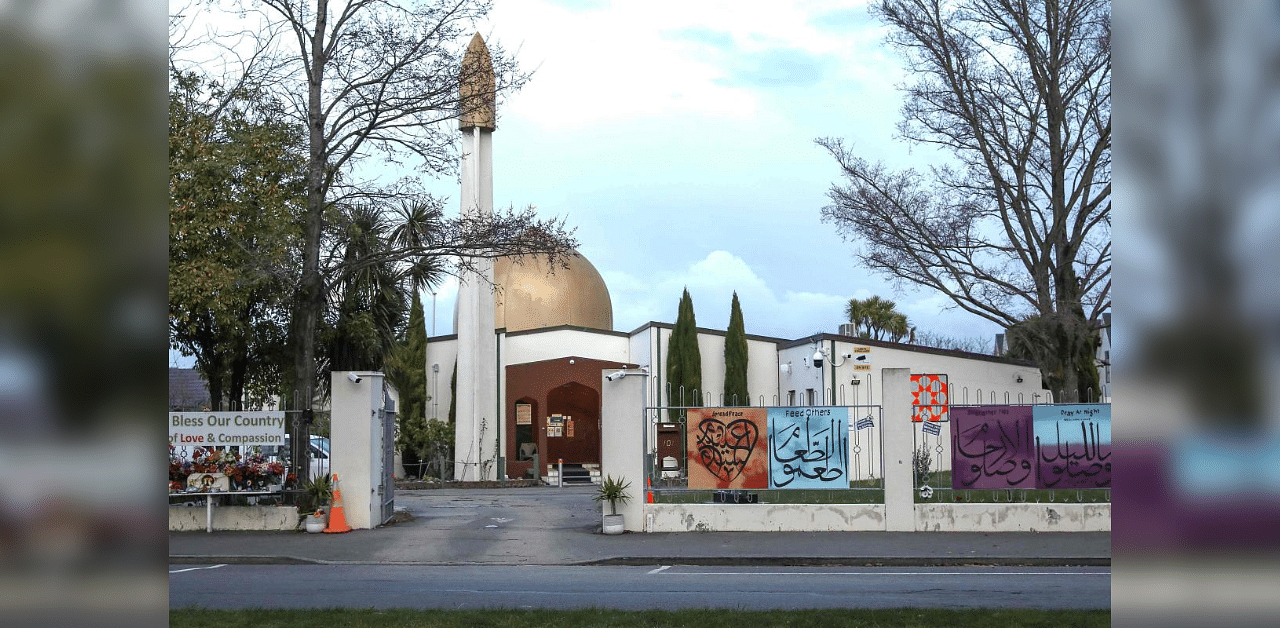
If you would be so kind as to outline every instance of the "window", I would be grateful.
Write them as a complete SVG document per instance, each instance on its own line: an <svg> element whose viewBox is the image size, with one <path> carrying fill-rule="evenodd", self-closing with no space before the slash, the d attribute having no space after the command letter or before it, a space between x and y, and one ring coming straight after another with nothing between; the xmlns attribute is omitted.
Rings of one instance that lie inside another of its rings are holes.
<svg viewBox="0 0 1280 628"><path fill-rule="evenodd" d="M816 396L815 389L810 388L806 390L807 396L807 405L812 406L816 405Z"/></svg>
<svg viewBox="0 0 1280 628"><path fill-rule="evenodd" d="M796 390L789 390L787 394L787 406L796 406Z"/></svg>

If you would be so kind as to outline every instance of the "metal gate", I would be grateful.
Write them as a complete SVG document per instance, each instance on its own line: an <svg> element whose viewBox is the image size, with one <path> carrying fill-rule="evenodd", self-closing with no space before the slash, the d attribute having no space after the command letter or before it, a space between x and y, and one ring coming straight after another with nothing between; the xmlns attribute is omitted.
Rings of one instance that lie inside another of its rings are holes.
<svg viewBox="0 0 1280 628"><path fill-rule="evenodd" d="M391 519L394 513L394 465L396 418L396 411L395 402L384 391L384 407L378 411L382 427L382 446L383 460L381 481L378 487L378 494L381 505L381 518L380 523L385 523Z"/></svg>

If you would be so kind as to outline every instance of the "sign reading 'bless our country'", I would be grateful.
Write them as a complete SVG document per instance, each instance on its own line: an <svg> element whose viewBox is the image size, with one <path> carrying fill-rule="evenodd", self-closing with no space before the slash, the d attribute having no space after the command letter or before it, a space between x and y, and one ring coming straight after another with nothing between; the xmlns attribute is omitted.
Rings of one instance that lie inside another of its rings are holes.
<svg viewBox="0 0 1280 628"><path fill-rule="evenodd" d="M283 446L285 430L285 413L281 411L237 411L233 412L172 412L168 414L169 444L181 446Z"/></svg>

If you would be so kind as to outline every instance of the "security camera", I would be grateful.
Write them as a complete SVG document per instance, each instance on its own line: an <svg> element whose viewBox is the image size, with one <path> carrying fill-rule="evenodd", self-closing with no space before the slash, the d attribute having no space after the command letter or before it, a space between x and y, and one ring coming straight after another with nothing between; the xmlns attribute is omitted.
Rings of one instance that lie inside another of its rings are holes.
<svg viewBox="0 0 1280 628"><path fill-rule="evenodd" d="M617 371L606 376L607 381L616 381L621 378L625 377L625 373L622 371Z"/></svg>
<svg viewBox="0 0 1280 628"><path fill-rule="evenodd" d="M362 378L356 374L352 372L348 372L347 379L353 383L358 383L362 381Z"/></svg>
<svg viewBox="0 0 1280 628"><path fill-rule="evenodd" d="M812 363L815 368L822 368L824 356L820 350L814 353L812 357Z"/></svg>

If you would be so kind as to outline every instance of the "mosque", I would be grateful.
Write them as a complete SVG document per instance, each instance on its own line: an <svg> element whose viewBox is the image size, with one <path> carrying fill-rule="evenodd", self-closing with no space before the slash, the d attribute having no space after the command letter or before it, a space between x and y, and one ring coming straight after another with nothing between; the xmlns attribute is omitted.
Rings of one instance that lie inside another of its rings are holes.
<svg viewBox="0 0 1280 628"><path fill-rule="evenodd" d="M428 339L428 418L446 419L451 402L456 405L454 478L464 481L549 476L557 472L556 462L587 473L597 482L601 456L602 372L615 369L647 369L646 407L687 405L695 391L668 390L664 366L674 324L652 321L630 331L614 331L612 303L607 285L590 261L579 254L553 273L542 261L500 258L477 269L481 277L463 276L455 316L455 333ZM823 333L793 340L747 334L749 401L731 405L776 406L871 406L878 405L881 368L910 368L918 388L914 394L921 407L916 418L928 420L948 403L1030 403L1047 398L1033 364L992 356ZM492 142L496 124L492 68L484 41L477 33L463 59L461 98L482 103L460 118L463 141L461 211L492 214ZM705 390L696 392L701 406L722 406L724 330L697 329ZM646 440L656 460L667 460L663 473L682 473L684 442L678 425L654 421ZM456 399L452 398L450 380L457 365Z"/></svg>

